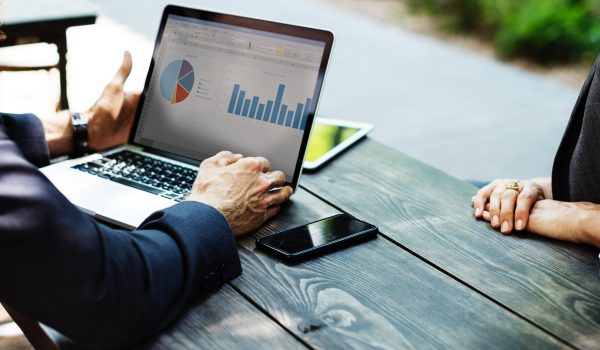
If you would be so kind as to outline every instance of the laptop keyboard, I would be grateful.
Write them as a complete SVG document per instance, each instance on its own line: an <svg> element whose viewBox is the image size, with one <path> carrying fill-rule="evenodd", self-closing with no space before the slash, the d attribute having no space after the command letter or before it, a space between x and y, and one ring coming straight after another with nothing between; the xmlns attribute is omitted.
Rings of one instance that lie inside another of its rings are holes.
<svg viewBox="0 0 600 350"><path fill-rule="evenodd" d="M119 152L103 156L103 158L74 166L72 168L148 192L178 201L185 199L190 192L194 181L197 175L197 171L132 152L124 150Z"/></svg>

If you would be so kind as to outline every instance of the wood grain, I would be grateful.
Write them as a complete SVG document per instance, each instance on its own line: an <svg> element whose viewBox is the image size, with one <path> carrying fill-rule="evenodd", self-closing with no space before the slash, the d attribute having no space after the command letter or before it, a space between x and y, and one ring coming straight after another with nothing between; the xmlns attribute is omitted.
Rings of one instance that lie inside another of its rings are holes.
<svg viewBox="0 0 600 350"><path fill-rule="evenodd" d="M155 339L138 349L167 349L171 350L180 349L307 349L304 345L253 306L228 285L226 285L208 299L189 309L177 322Z"/></svg>
<svg viewBox="0 0 600 350"><path fill-rule="evenodd" d="M504 236L490 228L486 223L474 220L469 201L476 188L374 141L368 139L317 174L303 176L303 186L354 215L377 225L385 235L508 308L550 332L578 347L596 348L600 342L600 286L598 255L597 249L553 241L526 233Z"/></svg>
<svg viewBox="0 0 600 350"><path fill-rule="evenodd" d="M288 265L256 250L254 242L257 237L296 226L334 214L338 211L300 189L290 205L286 207L276 219L255 235L239 242L243 247L240 251L244 273L231 283L292 332L315 348L350 349L382 348L386 349L425 348L559 348L564 346L540 330L432 267L382 237L302 264Z"/></svg>

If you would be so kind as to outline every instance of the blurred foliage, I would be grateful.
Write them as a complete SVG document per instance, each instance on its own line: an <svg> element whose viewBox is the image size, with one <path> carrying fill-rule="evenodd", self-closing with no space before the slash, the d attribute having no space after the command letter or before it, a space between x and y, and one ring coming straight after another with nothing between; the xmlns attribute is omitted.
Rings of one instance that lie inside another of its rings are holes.
<svg viewBox="0 0 600 350"><path fill-rule="evenodd" d="M530 58L542 63L561 61L593 60L600 51L600 0L407 0L412 8L429 12L440 18L442 26L449 30L471 32L494 41L497 50L502 56L509 57L517 56Z"/></svg>

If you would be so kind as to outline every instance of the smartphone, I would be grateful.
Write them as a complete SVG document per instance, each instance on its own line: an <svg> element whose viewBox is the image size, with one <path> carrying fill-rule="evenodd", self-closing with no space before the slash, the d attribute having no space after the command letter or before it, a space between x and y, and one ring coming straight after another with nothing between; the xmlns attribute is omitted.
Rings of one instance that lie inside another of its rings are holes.
<svg viewBox="0 0 600 350"><path fill-rule="evenodd" d="M346 214L340 214L285 231L266 236L257 239L256 244L258 248L289 262L295 262L308 259L314 257L348 246L361 241L376 238L379 229L373 225L356 219Z"/></svg>

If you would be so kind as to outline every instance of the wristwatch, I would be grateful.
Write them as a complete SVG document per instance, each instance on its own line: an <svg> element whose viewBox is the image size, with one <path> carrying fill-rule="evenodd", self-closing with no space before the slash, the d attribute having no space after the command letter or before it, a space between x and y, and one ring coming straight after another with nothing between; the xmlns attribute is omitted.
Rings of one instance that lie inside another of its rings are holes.
<svg viewBox="0 0 600 350"><path fill-rule="evenodd" d="M88 143L89 139L88 130L88 121L86 117L80 113L76 112L71 114L71 119L73 130L73 136L72 140L73 148L73 156L81 156L85 154L88 150Z"/></svg>

